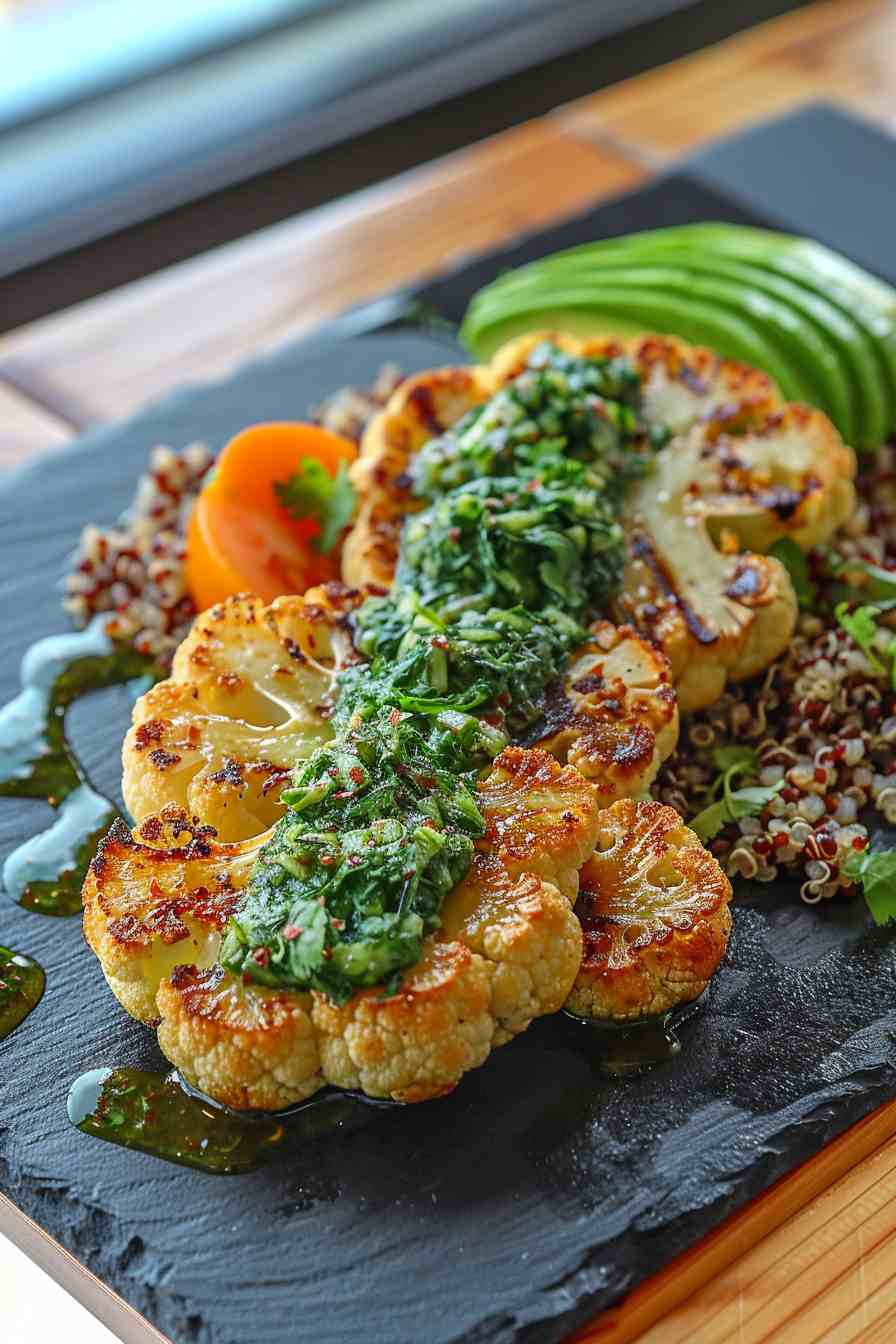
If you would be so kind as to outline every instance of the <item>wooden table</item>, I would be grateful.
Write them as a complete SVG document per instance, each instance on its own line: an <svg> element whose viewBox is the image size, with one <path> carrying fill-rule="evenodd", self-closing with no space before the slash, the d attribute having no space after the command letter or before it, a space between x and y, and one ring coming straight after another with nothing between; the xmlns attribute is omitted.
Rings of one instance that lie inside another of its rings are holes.
<svg viewBox="0 0 896 1344"><path fill-rule="evenodd" d="M91 425L120 418L174 385L219 375L247 356L281 343L344 307L646 180L678 155L703 141L820 96L838 101L896 130L896 0L825 0L674 64L615 86L437 163L0 338L0 467L64 442ZM766 1341L886 1344L896 1337L896 1102L875 1113L701 1245L576 1337L579 1344L639 1339L644 1344L759 1344ZM77 1272L63 1279L78 1292Z"/></svg>

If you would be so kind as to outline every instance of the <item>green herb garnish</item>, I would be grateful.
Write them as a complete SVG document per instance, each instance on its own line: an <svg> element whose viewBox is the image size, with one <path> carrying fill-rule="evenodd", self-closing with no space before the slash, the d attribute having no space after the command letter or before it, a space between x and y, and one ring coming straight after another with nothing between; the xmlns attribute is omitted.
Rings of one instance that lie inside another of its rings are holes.
<svg viewBox="0 0 896 1344"><path fill-rule="evenodd" d="M847 632L855 644L861 649L874 672L879 675L886 674L887 668L878 656L878 618L881 614L881 608L873 605L863 605L851 610L848 602L840 602L835 609L836 619ZM891 660L890 675L895 690L896 688L896 635L892 635L883 653Z"/></svg>
<svg viewBox="0 0 896 1344"><path fill-rule="evenodd" d="M344 529L351 522L355 508L355 493L350 481L346 464L340 461L336 476L331 476L320 462L313 458L305 457L300 460L298 468L287 480L274 483L275 494L280 504L297 519L313 519L320 526L320 533L312 539L312 545L320 552L327 553L336 546Z"/></svg>
<svg viewBox="0 0 896 1344"><path fill-rule="evenodd" d="M414 461L413 487L425 506L405 522L393 592L367 600L353 618L356 647L371 660L340 674L332 741L295 768L291 787L282 796L288 808L256 865L221 952L225 966L264 984L316 988L343 1002L361 986L396 989L402 970L419 960L423 937L439 927L444 896L466 875L484 825L475 794L478 774L505 745L539 716L539 698L585 635L582 622L601 611L622 580L623 536L616 516L627 482L649 470L654 451L640 412L640 382L627 360L579 360L545 344L533 351L524 373L448 433L428 443ZM327 476L323 495L331 525L320 542L334 541L351 514L336 484ZM305 516L309 515L308 471L277 489L282 503Z"/></svg>
<svg viewBox="0 0 896 1344"><path fill-rule="evenodd" d="M848 857L843 868L844 874L852 880L861 884L864 898L876 924L883 925L896 918L896 850L873 850L867 848L860 852L855 852Z"/></svg>
<svg viewBox="0 0 896 1344"><path fill-rule="evenodd" d="M721 772L710 788L710 796L714 796L721 787L722 797L709 805L689 821L688 825L704 842L715 837L726 825L747 816L758 816L784 785L783 779L772 786L749 786L733 791L732 784L740 775L757 773L759 763L755 748L738 745L727 745L716 748L713 754L714 761Z"/></svg>

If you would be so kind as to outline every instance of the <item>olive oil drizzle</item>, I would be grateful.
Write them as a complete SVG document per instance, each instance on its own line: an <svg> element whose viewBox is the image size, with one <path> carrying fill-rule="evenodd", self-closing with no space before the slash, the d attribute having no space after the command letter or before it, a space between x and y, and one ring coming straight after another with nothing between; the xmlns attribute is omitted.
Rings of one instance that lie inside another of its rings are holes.
<svg viewBox="0 0 896 1344"><path fill-rule="evenodd" d="M674 1058L681 1051L681 1043L677 1033L678 1028L699 1010L703 994L698 999L678 1006L662 1014L626 1023L584 1018L565 1010L566 1015L581 1027L578 1042L594 1060L599 1072L612 1077L638 1073Z"/></svg>
<svg viewBox="0 0 896 1344"><path fill-rule="evenodd" d="M41 1000L45 986L45 974L41 966L31 958L0 945L0 1040L5 1039L20 1025Z"/></svg>
<svg viewBox="0 0 896 1344"><path fill-rule="evenodd" d="M48 915L67 916L81 911L80 889L98 842L118 813L113 803L93 788L65 735L65 719L68 706L90 692L153 674L151 659L114 644L106 632L107 617L99 617L83 631L48 637L33 644L23 659L20 694L0 709L0 796L41 798L58 812L53 824L11 852L3 865L3 884L8 894L26 908Z"/></svg>
<svg viewBox="0 0 896 1344"><path fill-rule="evenodd" d="M293 1144L305 1143L366 1124L376 1109L395 1107L397 1103L366 1098L359 1094L326 1089L286 1111L251 1116L230 1111L182 1084L176 1074L166 1076L139 1068L101 1068L82 1074L70 1088L67 1105L70 1122L85 1134L180 1165L215 1175L238 1175L258 1169Z"/></svg>

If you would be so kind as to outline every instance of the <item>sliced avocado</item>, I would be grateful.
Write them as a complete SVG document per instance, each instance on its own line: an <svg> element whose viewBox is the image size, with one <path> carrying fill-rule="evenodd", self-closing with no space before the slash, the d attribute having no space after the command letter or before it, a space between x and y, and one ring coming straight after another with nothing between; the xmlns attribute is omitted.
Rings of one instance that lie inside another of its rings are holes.
<svg viewBox="0 0 896 1344"><path fill-rule="evenodd" d="M685 340L709 346L727 356L766 370L789 400L812 401L813 391L789 356L764 332L758 331L752 322L715 304L693 299L683 301L681 295L630 286L519 295L496 308L480 304L470 307L461 329L461 338L477 359L487 359L503 344L514 337L539 328L569 331L581 335L607 334L622 337L649 330L676 334Z"/></svg>
<svg viewBox="0 0 896 1344"><path fill-rule="evenodd" d="M600 303L603 288L663 295L674 305L677 300L682 313L694 299L751 325L761 351L751 362L771 373L767 357L761 353L763 342L769 345L785 368L784 378L776 377L787 398L805 400L828 411L846 437L852 435L850 387L834 351L801 314L767 294L726 279L688 274L672 267L634 266L608 272L605 280L596 270L586 275L556 277L532 275L525 283L521 281L505 294L484 292L471 304L470 316L475 324L484 317L499 318L509 307L523 302L546 309L554 307L556 293L564 294L562 305L586 309L594 302ZM660 327L650 321L648 311L645 327L670 331L685 336L684 328L675 325ZM718 345L720 353L734 355L735 351ZM706 337L689 337L711 343ZM799 386L800 393L788 389Z"/></svg>
<svg viewBox="0 0 896 1344"><path fill-rule="evenodd" d="M858 448L876 449L885 438L889 427L889 399L874 344L866 330L848 314L822 296L792 280L759 266L688 244L667 243L660 249L650 252L649 236L620 241L612 247L595 246L590 253L573 256L563 253L527 268L528 277L517 271L512 283L505 282L500 293L518 292L519 285L548 277L570 289L577 280L599 272L602 278L619 267L636 263L672 265L689 273L720 276L763 292L791 306L813 324L819 337L827 342L839 362L850 393L852 436L840 425L845 438Z"/></svg>
<svg viewBox="0 0 896 1344"><path fill-rule="evenodd" d="M763 267L773 273L796 282L840 308L864 329L874 346L888 407L886 435L896 430L896 290L831 249L810 239L761 229L716 222L702 223L644 232L571 249L558 256L570 257L597 249L611 249L637 241L650 242L651 248L693 246L703 254L709 251Z"/></svg>

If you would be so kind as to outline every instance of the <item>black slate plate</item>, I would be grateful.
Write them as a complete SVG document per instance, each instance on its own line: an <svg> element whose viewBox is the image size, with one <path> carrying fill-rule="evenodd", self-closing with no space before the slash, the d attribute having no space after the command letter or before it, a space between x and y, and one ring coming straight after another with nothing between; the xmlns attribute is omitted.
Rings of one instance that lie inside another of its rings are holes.
<svg viewBox="0 0 896 1344"><path fill-rule="evenodd" d="M466 1079L452 1097L419 1108L374 1114L365 1129L311 1143L282 1163L239 1178L211 1178L99 1143L68 1126L64 1100L71 1080L84 1069L111 1064L162 1067L151 1033L128 1020L110 997L76 922L24 913L0 895L0 940L37 955L49 974L46 996L24 1027L5 1043L0 1122L0 1188L173 1340L217 1344L339 1344L359 1334L376 1344L555 1342L659 1267L896 1090L895 941L870 927L861 905L810 911L779 890L739 906L729 955L700 1012L681 1029L682 1053L649 1073L610 1081L599 1074L589 1031L561 1019L544 1020ZM359 316L213 386L183 391L129 421L40 460L0 484L0 601L5 616L0 699L16 692L18 658L33 639L62 628L55 587L83 521L113 519L128 499L150 444L204 438L215 446L252 419L301 415L322 393L371 375L386 357L411 370L451 359L457 353L448 337L406 331L352 338L338 334L365 321ZM743 219L747 212L686 178L673 178L564 226L569 242L662 222L704 217ZM124 692L110 692L78 707L75 739L101 788L117 790L119 739L130 709ZM43 805L0 800L0 857L47 818ZM443 283L442 308L455 312L471 276L465 269ZM546 251L558 245L554 230L521 246ZM492 275L506 256L474 265Z"/></svg>

